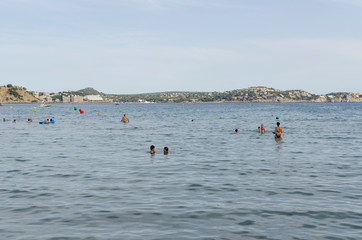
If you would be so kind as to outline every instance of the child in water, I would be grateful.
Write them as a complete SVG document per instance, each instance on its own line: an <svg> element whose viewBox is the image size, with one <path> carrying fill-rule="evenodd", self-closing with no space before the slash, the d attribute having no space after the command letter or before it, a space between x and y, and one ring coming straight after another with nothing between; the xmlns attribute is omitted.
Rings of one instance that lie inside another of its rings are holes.
<svg viewBox="0 0 362 240"><path fill-rule="evenodd" d="M239 130L237 129L235 129L235 134L239 134Z"/></svg>

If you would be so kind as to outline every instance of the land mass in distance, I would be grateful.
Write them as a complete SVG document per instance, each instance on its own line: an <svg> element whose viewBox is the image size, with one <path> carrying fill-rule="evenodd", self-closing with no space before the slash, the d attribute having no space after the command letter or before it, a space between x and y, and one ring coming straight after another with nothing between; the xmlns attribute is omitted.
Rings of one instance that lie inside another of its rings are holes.
<svg viewBox="0 0 362 240"><path fill-rule="evenodd" d="M8 84L0 88L0 103L38 103L42 102L51 103L70 103L93 102L114 102L119 103L128 102L151 103L170 103L174 102L178 103L199 102L271 102L269 103L278 102L362 102L362 93L340 92L335 92L322 95L313 94L302 90L281 90L265 87L252 87L222 92L166 92L154 93L132 94L108 94L100 92L92 88L87 88L76 91L66 91L54 93L30 91L23 87L15 86Z"/></svg>

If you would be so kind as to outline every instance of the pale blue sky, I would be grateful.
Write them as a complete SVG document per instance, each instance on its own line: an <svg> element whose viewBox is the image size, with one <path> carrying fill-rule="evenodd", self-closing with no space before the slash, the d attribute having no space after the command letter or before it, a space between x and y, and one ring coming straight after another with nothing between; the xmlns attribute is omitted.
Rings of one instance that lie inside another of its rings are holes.
<svg viewBox="0 0 362 240"><path fill-rule="evenodd" d="M76 90L87 87L93 87L105 93L136 93L166 91L221 91L237 89L253 86L267 86L284 90L291 89L301 89L318 94L340 91L362 92L362 0L0 0L0 85L10 83L26 87L30 90L50 91Z"/></svg>

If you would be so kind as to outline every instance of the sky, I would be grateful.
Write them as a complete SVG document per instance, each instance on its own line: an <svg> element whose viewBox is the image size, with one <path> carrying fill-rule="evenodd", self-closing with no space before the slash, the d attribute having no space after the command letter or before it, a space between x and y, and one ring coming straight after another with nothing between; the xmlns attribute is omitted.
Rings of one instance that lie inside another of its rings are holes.
<svg viewBox="0 0 362 240"><path fill-rule="evenodd" d="M25 87L29 90L51 92L74 90L90 87L105 93L126 94L171 91L224 91L255 86L264 86L284 90L301 89L316 94L324 94L332 92L362 92L362 0L60 0L0 0L0 85L11 84Z"/></svg>

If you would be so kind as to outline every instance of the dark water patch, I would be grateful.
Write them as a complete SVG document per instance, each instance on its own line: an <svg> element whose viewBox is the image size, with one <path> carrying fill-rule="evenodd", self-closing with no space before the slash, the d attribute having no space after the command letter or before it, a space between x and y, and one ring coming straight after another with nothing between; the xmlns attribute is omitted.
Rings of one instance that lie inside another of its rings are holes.
<svg viewBox="0 0 362 240"><path fill-rule="evenodd" d="M343 198L352 199L362 199L362 195L355 195L351 196L343 196Z"/></svg>
<svg viewBox="0 0 362 240"><path fill-rule="evenodd" d="M265 195L269 196L273 196L279 194L277 192L271 191L267 191L266 190Z"/></svg>
<svg viewBox="0 0 362 240"><path fill-rule="evenodd" d="M340 194L341 192L333 190L323 189L321 190L317 190L317 192L328 193L333 193Z"/></svg>
<svg viewBox="0 0 362 240"><path fill-rule="evenodd" d="M8 170L7 173L12 173L21 172L21 170Z"/></svg>
<svg viewBox="0 0 362 240"><path fill-rule="evenodd" d="M306 216L312 218L321 220L326 219L361 219L362 215L362 213L354 212L341 212L321 211L308 211L304 212L288 211L271 211L265 210L265 212L270 214L284 216L300 216L304 217Z"/></svg>
<svg viewBox="0 0 362 240"><path fill-rule="evenodd" d="M307 228L312 229L317 228L317 226L309 224L303 224L302 226L303 228Z"/></svg>
<svg viewBox="0 0 362 240"><path fill-rule="evenodd" d="M357 230L355 229L362 230L362 223L361 221L361 225L352 224L342 223L339 225L344 226L345 226L351 229L353 229Z"/></svg>
<svg viewBox="0 0 362 240"><path fill-rule="evenodd" d="M294 191L292 192L285 192L288 194L293 194L307 196L312 196L315 194L306 192L298 191Z"/></svg>
<svg viewBox="0 0 362 240"><path fill-rule="evenodd" d="M46 207L30 206L31 207L18 208L12 209L11 212L17 213L21 212L19 213L34 212L36 210L47 210L47 208Z"/></svg>
<svg viewBox="0 0 362 240"><path fill-rule="evenodd" d="M239 225L246 226L254 225L255 223L255 221L250 220L246 220L246 221L238 223Z"/></svg>
<svg viewBox="0 0 362 240"><path fill-rule="evenodd" d="M55 194L53 193L40 193L42 194L38 194L37 197L48 197L55 196Z"/></svg>
<svg viewBox="0 0 362 240"><path fill-rule="evenodd" d="M52 175L49 175L49 177L62 178L66 178L79 177L79 175L73 174L56 174Z"/></svg>
<svg viewBox="0 0 362 240"><path fill-rule="evenodd" d="M9 193L32 193L26 190L22 190L17 189L9 191Z"/></svg>
<svg viewBox="0 0 362 240"><path fill-rule="evenodd" d="M32 160L26 159L16 158L15 161L20 162L25 162L30 161Z"/></svg>

